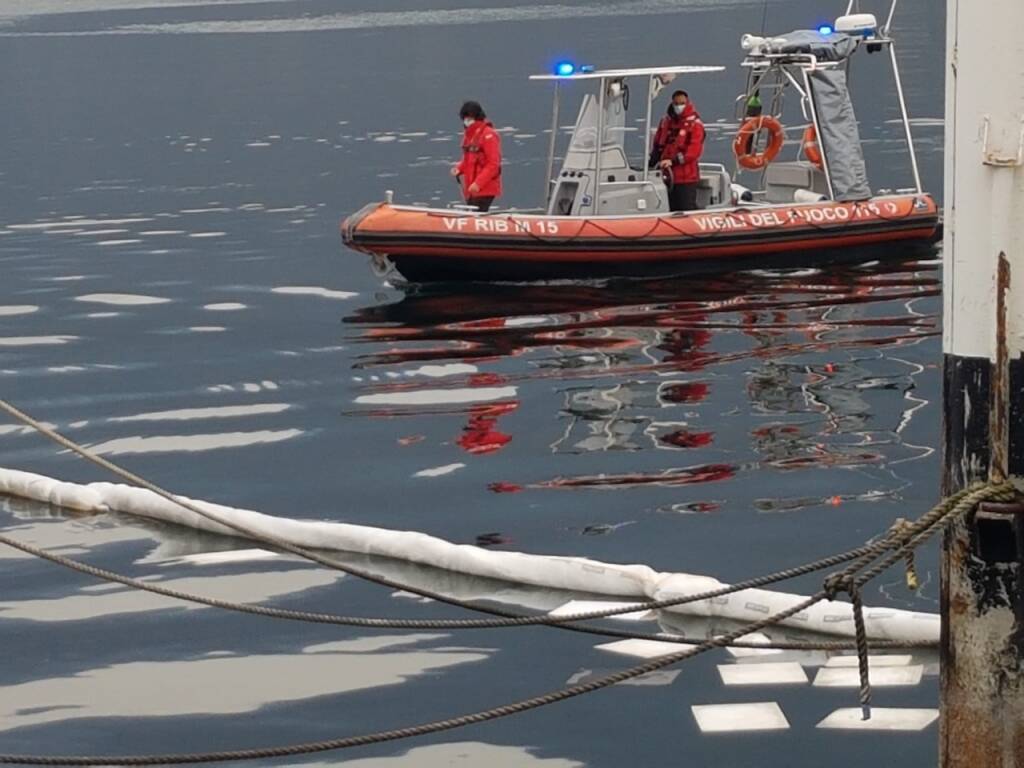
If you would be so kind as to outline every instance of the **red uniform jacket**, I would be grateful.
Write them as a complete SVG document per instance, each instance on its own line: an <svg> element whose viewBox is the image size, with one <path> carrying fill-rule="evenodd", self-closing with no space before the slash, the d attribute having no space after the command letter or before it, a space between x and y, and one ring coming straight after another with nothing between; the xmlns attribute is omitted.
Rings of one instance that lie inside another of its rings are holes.
<svg viewBox="0 0 1024 768"><path fill-rule="evenodd" d="M500 137L490 121L478 120L465 129L462 145L463 157L456 167L462 178L462 188L464 197L498 197L501 193L501 158ZM470 195L469 188L474 182L478 185L479 191Z"/></svg>
<svg viewBox="0 0 1024 768"><path fill-rule="evenodd" d="M705 141L705 129L700 117L691 103L687 103L682 114L664 117L660 123L654 141L654 147L662 147L660 159L672 161L673 181L677 184L694 183L700 180L699 160L702 155Z"/></svg>

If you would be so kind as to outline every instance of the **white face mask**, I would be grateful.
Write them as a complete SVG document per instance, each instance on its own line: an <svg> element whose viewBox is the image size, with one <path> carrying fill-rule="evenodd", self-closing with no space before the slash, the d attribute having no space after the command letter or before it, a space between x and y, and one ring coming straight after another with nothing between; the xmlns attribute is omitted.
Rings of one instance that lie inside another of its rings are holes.
<svg viewBox="0 0 1024 768"><path fill-rule="evenodd" d="M463 119L464 126L467 128L471 126L475 121L475 119L471 117L467 117Z"/></svg>
<svg viewBox="0 0 1024 768"><path fill-rule="evenodd" d="M685 108L685 104L673 104L673 108L676 115L681 115Z"/></svg>

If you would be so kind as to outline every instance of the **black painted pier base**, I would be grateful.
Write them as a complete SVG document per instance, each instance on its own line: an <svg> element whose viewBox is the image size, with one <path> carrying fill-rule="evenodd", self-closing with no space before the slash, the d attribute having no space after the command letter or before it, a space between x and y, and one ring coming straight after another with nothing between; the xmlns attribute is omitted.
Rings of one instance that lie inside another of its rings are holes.
<svg viewBox="0 0 1024 768"><path fill-rule="evenodd" d="M961 521L949 528L943 543L942 576L942 719L940 729L941 768L1024 768L1024 514L1002 509L999 513L979 513L973 520ZM995 474L1024 479L1024 357L1009 362L1008 371L987 358L946 356L944 362L944 496L991 477L993 459L999 463ZM993 447L992 437L1002 431L1004 447ZM1002 425L993 430L995 410L1002 410Z"/></svg>

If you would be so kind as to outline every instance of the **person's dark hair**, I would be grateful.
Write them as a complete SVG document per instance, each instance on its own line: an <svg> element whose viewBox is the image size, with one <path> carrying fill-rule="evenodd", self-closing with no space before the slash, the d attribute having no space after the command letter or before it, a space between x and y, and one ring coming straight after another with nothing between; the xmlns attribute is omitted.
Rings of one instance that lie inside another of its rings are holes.
<svg viewBox="0 0 1024 768"><path fill-rule="evenodd" d="M670 117L674 117L675 113L673 108L676 97L682 95L689 101L689 97L688 92L681 90L674 91L666 109L666 114Z"/></svg>
<svg viewBox="0 0 1024 768"><path fill-rule="evenodd" d="M480 103L473 101L466 101L459 110L459 117L463 119L469 117L475 120L485 119L486 115Z"/></svg>

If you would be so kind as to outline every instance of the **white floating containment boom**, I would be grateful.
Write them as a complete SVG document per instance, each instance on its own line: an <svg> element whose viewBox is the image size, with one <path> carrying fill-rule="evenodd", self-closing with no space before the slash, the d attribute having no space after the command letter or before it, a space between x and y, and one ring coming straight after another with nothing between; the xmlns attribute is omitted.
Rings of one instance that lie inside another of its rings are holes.
<svg viewBox="0 0 1024 768"><path fill-rule="evenodd" d="M350 552L392 558L468 575L496 579L519 584L643 600L667 600L721 589L727 586L714 578L682 573L662 573L642 565L609 564L584 558L540 555L486 550L472 545L459 545L418 532L392 530L343 523L295 520L179 497L226 521L242 526L261 536L273 537L299 547ZM112 483L73 484L26 472L0 468L0 493L84 511L122 513L236 537L240 534L143 489ZM748 589L729 595L672 607L671 612L752 622L791 608L805 600L803 596L759 589ZM883 608L865 608L864 617L868 638L915 643L937 643L940 637L938 615ZM822 602L780 623L806 631L849 637L854 636L853 613L848 602Z"/></svg>

